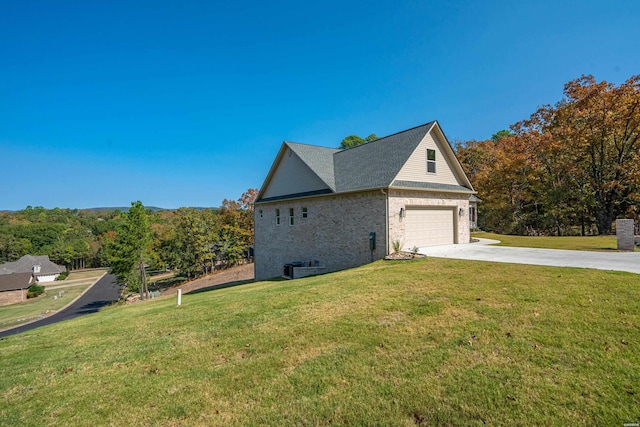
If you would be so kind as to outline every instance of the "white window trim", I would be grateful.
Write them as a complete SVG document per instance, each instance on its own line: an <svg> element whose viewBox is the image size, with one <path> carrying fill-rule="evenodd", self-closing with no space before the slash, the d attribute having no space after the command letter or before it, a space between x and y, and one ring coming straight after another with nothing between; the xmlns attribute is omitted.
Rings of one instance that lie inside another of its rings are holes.
<svg viewBox="0 0 640 427"><path fill-rule="evenodd" d="M436 174L437 172L437 151L434 149L427 148L426 155L426 161L427 173L430 174ZM434 160L429 160L429 151L433 151L434 156ZM433 171L429 171L429 167L431 163L433 166Z"/></svg>

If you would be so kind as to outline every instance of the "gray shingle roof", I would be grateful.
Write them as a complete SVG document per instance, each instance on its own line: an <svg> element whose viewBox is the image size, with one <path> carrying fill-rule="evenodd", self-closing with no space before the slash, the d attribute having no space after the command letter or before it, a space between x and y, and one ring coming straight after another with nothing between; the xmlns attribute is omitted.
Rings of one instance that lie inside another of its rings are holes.
<svg viewBox="0 0 640 427"><path fill-rule="evenodd" d="M0 275L4 274L19 273L32 273L36 276L44 275L59 274L66 270L65 267L57 265L50 261L48 255L40 256L25 255L18 260L0 265ZM39 273L34 273L33 266L40 265L40 269Z"/></svg>
<svg viewBox="0 0 640 427"><path fill-rule="evenodd" d="M393 181L401 169L427 134L437 122L433 121L359 146L348 149L338 149L314 146L285 141L285 145L298 155L301 159L330 189L317 194L353 192L354 191L391 187L418 188L424 189L473 193L473 189L458 185L441 184L407 181ZM312 194L300 193L257 200L263 202L291 198L302 197Z"/></svg>
<svg viewBox="0 0 640 427"><path fill-rule="evenodd" d="M429 130L435 122L429 123L349 149L341 151L334 155L336 182L337 192L344 192L376 188L381 188L390 186L394 178Z"/></svg>
<svg viewBox="0 0 640 427"><path fill-rule="evenodd" d="M0 275L0 292L5 291L10 291L14 290L25 289L30 286L31 278L31 273L13 273L11 274L4 274Z"/></svg>
<svg viewBox="0 0 640 427"><path fill-rule="evenodd" d="M454 191L455 192L466 192L471 193L473 191L463 186L439 183L421 182L411 181L395 180L392 185L393 187L406 188L414 188L421 189L438 190L448 192Z"/></svg>
<svg viewBox="0 0 640 427"><path fill-rule="evenodd" d="M296 153L318 177L323 180L332 191L336 192L333 155L338 152L340 152L340 149L336 149L289 142L285 142L290 149Z"/></svg>

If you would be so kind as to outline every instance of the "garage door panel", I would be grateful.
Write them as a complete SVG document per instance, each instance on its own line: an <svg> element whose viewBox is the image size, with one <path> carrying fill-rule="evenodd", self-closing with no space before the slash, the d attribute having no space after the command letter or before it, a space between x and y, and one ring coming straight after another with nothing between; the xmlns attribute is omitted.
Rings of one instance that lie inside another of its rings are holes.
<svg viewBox="0 0 640 427"><path fill-rule="evenodd" d="M404 248L409 249L415 247L453 244L455 239L454 230L454 210L450 208L448 209L406 209L405 230Z"/></svg>

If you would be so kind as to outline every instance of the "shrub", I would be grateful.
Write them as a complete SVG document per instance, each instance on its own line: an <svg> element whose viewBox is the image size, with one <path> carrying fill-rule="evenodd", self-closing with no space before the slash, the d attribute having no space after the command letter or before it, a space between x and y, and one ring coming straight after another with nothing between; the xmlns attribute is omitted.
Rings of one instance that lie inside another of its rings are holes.
<svg viewBox="0 0 640 427"><path fill-rule="evenodd" d="M401 244L399 240L395 240L392 242L394 253L399 253L401 248Z"/></svg>
<svg viewBox="0 0 640 427"><path fill-rule="evenodd" d="M56 280L60 281L64 280L68 277L69 273L68 271L63 271L65 272L60 273Z"/></svg>
<svg viewBox="0 0 640 427"><path fill-rule="evenodd" d="M33 283L28 289L27 294L27 298L34 298L44 293L45 289L43 286L36 284L38 283Z"/></svg>

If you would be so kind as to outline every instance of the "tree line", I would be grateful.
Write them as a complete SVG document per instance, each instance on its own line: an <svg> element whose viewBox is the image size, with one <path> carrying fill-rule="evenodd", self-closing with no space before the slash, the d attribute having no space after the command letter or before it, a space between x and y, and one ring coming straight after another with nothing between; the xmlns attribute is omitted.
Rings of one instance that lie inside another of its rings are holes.
<svg viewBox="0 0 640 427"><path fill-rule="evenodd" d="M544 105L529 117L496 134L487 141L466 141L457 145L456 152L463 167L482 201L479 211L479 225L482 229L502 233L535 235L540 234L609 234L616 218L632 218L637 220L640 214L640 76L634 76L618 86L605 81L597 82L593 76L583 76L564 85L564 97L554 105Z"/></svg>
<svg viewBox="0 0 640 427"><path fill-rule="evenodd" d="M0 262L14 261L27 254L36 255L48 255L53 262L64 265L69 269L96 267L110 267L132 291L140 288L139 266L143 265L144 269L177 270L183 275L192 278L239 262L248 255L249 249L253 244L253 217L252 204L257 194L257 189L249 189L236 200L224 200L220 207L212 209L181 208L176 210L149 211L139 202L134 202L128 211L114 210L95 211L71 209L28 207L23 210L14 212L0 212Z"/></svg>

